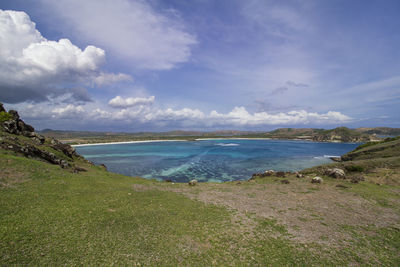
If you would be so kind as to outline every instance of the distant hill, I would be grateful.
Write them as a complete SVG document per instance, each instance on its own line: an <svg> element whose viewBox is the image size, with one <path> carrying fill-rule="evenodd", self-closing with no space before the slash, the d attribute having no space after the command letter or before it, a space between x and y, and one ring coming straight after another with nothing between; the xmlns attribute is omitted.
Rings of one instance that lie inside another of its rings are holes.
<svg viewBox="0 0 400 267"><path fill-rule="evenodd" d="M224 130L207 132L201 131L187 131L179 130L164 132L138 132L134 133L118 132L103 132L81 131L63 131L59 130L45 129L39 132L45 136L55 138L70 143L84 143L107 142L130 141L135 140L176 139L193 140L197 138L217 138L230 137L253 138L290 139L295 139L322 142L365 142L382 140L379 135L387 136L400 135L400 128L394 128L381 127L373 128L362 128L352 129L345 127L338 127L333 129L307 128L280 128L269 132L251 131Z"/></svg>
<svg viewBox="0 0 400 267"><path fill-rule="evenodd" d="M400 128L381 127L367 128L369 127L363 127L355 129L355 130L362 133L370 134L383 135L387 135L396 136L400 135Z"/></svg>

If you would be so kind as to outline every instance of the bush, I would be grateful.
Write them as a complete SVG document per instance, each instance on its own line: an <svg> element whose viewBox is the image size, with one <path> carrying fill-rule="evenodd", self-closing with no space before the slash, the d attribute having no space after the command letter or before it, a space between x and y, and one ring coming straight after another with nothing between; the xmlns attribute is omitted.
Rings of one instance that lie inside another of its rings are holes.
<svg viewBox="0 0 400 267"><path fill-rule="evenodd" d="M348 165L350 166L345 166L345 169L350 172L361 172L365 169L361 166L357 165Z"/></svg>
<svg viewBox="0 0 400 267"><path fill-rule="evenodd" d="M1 112L0 113L0 123L1 123L8 120L12 119L12 116L8 113L3 111Z"/></svg>

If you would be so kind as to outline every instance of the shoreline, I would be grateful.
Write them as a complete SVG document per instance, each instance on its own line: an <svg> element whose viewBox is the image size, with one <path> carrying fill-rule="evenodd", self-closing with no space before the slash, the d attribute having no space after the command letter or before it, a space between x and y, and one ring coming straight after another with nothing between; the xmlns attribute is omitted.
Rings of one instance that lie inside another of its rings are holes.
<svg viewBox="0 0 400 267"><path fill-rule="evenodd" d="M195 139L195 141L212 140L273 140L270 138L241 138L230 137L226 138L201 138Z"/></svg>
<svg viewBox="0 0 400 267"><path fill-rule="evenodd" d="M124 144L128 144L141 143L162 142L181 142L196 141L217 140L274 140L295 141L303 141L317 143L343 143L356 144L360 142L351 142L329 141L316 141L304 139L288 139L266 138L242 138L228 137L226 138L198 138L193 140L188 140L180 139L182 140L175 139L171 139L143 140L131 141L109 142L95 143L79 144L75 144L70 146L73 147L89 146L102 145Z"/></svg>
<svg viewBox="0 0 400 267"><path fill-rule="evenodd" d="M139 141L129 141L113 142L99 143L95 143L81 144L71 145L71 147L91 146L100 145L105 145L120 144L124 144L139 143L143 143L160 142L184 142L189 140L141 140Z"/></svg>

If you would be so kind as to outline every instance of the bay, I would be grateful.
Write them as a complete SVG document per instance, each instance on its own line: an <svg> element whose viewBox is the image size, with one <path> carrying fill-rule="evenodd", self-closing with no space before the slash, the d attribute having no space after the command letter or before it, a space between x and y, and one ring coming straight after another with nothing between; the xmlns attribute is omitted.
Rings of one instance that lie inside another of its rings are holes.
<svg viewBox="0 0 400 267"><path fill-rule="evenodd" d="M76 147L77 152L96 164L105 164L110 171L130 176L138 176L150 179L165 180L169 179L175 182L187 182L192 179L196 179L201 182L218 182L249 179L253 173L261 172L271 169L278 171L297 171L310 167L331 162L328 156L339 156L356 148L360 144L354 143L323 143L306 141L286 140L254 140L232 139L213 139L213 140L165 142L127 143L116 144L81 146Z"/></svg>

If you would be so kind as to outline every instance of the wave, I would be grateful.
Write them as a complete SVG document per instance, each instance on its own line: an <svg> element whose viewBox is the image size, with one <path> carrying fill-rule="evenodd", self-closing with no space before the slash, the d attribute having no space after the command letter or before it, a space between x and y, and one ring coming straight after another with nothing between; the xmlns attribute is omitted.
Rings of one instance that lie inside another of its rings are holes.
<svg viewBox="0 0 400 267"><path fill-rule="evenodd" d="M231 143L218 143L215 145L220 146L239 146L239 144Z"/></svg>
<svg viewBox="0 0 400 267"><path fill-rule="evenodd" d="M340 158L340 156L330 155L324 155L322 156L316 156L312 158L317 159L333 158Z"/></svg>

